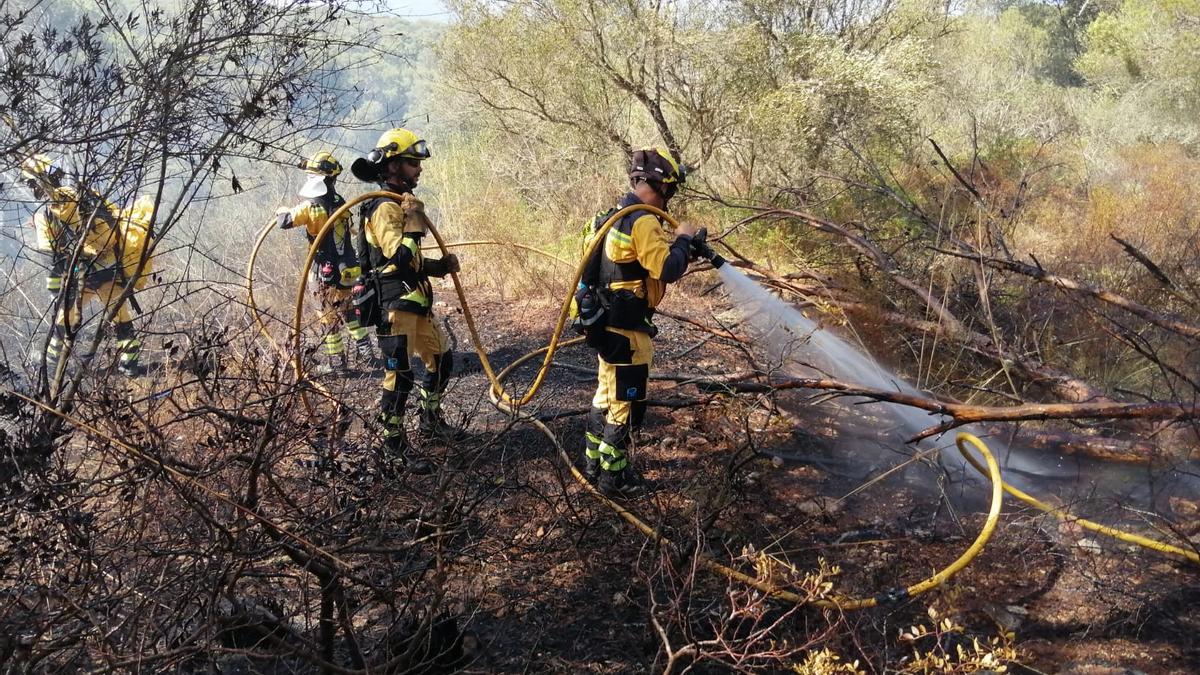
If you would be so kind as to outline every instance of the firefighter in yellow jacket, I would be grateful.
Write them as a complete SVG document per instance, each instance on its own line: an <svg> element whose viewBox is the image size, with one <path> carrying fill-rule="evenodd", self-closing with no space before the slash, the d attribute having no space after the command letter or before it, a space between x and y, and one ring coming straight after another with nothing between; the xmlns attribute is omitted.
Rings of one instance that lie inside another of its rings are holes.
<svg viewBox="0 0 1200 675"><path fill-rule="evenodd" d="M351 290L361 271L354 246L351 217L348 213L333 226L319 244L313 265L313 272L316 277L316 291L321 303L320 323L324 329L323 350L332 372L335 363L346 368L346 351L341 332L343 324L355 344L355 352L361 364L375 365L376 361L367 329L360 325L350 301ZM319 151L300 165L310 176L298 193L306 201L277 213L277 224L282 229L304 227L310 246L332 213L346 202L336 190L336 180L343 168L330 152Z"/></svg>
<svg viewBox="0 0 1200 675"><path fill-rule="evenodd" d="M651 320L654 310L665 295L666 285L680 279L687 270L696 228L681 223L671 239L658 218L646 212L634 210L612 225L602 245L586 267L576 299L583 313L605 308L588 318L587 341L598 353L598 386L594 396L585 434L585 473L604 494L617 498L631 498L644 493L645 486L629 463L627 454L631 428L638 405L644 406L653 352L652 339L657 331ZM686 176L676 159L664 148L646 148L634 152L629 173L631 188L614 209L596 216L590 227L594 234L618 209L644 203L664 210Z"/></svg>
<svg viewBox="0 0 1200 675"><path fill-rule="evenodd" d="M386 453L414 473L431 473L432 465L414 455L404 430L404 413L414 382L410 359L415 355L423 361L426 373L419 390L420 406L419 431L427 437L456 438L459 432L446 423L440 406L454 365L446 337L433 319L430 276L441 277L459 270L457 257L452 254L440 259L424 259L420 246L430 224L422 202L412 195L422 172L422 162L431 156L426 142L407 129L397 128L385 132L367 157L356 159L351 168L357 178L402 195L402 199L378 198L363 202L360 247L366 283L374 286L382 308L377 330L385 364L380 403Z"/></svg>
<svg viewBox="0 0 1200 675"><path fill-rule="evenodd" d="M53 331L46 353L51 366L55 365L77 329L84 308L95 298L102 303L106 314L111 314L118 351L118 371L128 376L138 376L146 372L140 362L141 342L135 335L128 301L120 299L128 282L136 277L134 290L142 288L151 271L149 261L143 263L142 258L147 242L149 220L154 208L152 200L141 198L128 210L120 211L95 192L84 187L64 185L65 173L47 157L37 154L23 162L21 169L22 180L44 204L35 213L33 219L39 249L51 256L51 264L47 279L47 290L62 296ZM64 288L63 283L71 271L68 267L78 246L79 253L74 271L80 283L78 293Z"/></svg>

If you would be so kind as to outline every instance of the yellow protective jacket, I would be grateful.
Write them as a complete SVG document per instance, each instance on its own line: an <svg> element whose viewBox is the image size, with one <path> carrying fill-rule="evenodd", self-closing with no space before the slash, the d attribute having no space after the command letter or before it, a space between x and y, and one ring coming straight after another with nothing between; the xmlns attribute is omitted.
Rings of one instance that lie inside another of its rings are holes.
<svg viewBox="0 0 1200 675"><path fill-rule="evenodd" d="M671 241L658 218L646 212L632 211L624 216L608 230L597 264L589 262L581 284L604 287L611 292L609 326L654 332L648 318L664 297L667 284L678 280L687 270L691 237L680 236ZM616 210L641 203L633 192L624 196L615 209L597 215L591 226L592 235L584 244L585 253L598 230Z"/></svg>
<svg viewBox="0 0 1200 675"><path fill-rule="evenodd" d="M443 277L447 272L444 263L437 259L425 259L421 252L421 241L428 230L430 222L425 212L424 203L407 192L401 202L388 198L378 198L365 202L362 209L362 238L364 255L363 266L373 271L380 283L381 302L385 308L427 314L432 306L432 286L429 281L430 276Z"/></svg>
<svg viewBox="0 0 1200 675"><path fill-rule="evenodd" d="M126 279L133 277L147 243L149 223L155 207L151 197L140 197L129 209L119 210L94 192L70 187L55 188L49 201L35 213L33 220L39 250L49 253L52 258L51 278L60 277L81 237L82 246L79 264L86 285L88 277L101 276L117 277L117 271ZM148 262L137 284L138 289L143 285L149 269Z"/></svg>

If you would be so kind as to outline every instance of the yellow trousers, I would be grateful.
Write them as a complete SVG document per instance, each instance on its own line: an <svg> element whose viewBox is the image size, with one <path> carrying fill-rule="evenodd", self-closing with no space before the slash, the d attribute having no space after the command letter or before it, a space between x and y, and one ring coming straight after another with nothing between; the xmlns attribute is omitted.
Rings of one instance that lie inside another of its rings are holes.
<svg viewBox="0 0 1200 675"><path fill-rule="evenodd" d="M446 337L431 316L396 310L388 310L388 335L379 335L379 344L385 360L385 371L380 399L381 417L387 433L399 433L408 398L415 383L411 368L411 358L416 355L425 364L426 372L420 391L422 409L435 411L440 407L441 399L453 367L453 362Z"/></svg>
<svg viewBox="0 0 1200 675"><path fill-rule="evenodd" d="M651 338L647 333L607 327L600 341L589 341L598 351L598 385L589 414L585 434L585 455L589 461L598 462L599 468L611 472L621 472L628 466L627 449L634 407L646 399L650 367L653 359L653 347Z"/></svg>
<svg viewBox="0 0 1200 675"><path fill-rule="evenodd" d="M382 388L388 391L396 391L397 374L411 370L410 360L414 355L421 359L429 373L437 373L442 355L448 352L449 348L447 338L430 316L395 310L388 310L389 332L387 337L381 336L380 342L387 360ZM385 340L390 348L384 346Z"/></svg>
<svg viewBox="0 0 1200 675"><path fill-rule="evenodd" d="M632 403L645 398L645 381L631 381L625 376L627 372L636 380L644 370L647 375L653 360L653 344L649 335L643 332L607 327L609 345L598 355L598 386L592 401L592 408L606 411L605 422L611 425L625 425L629 422ZM644 366L644 368L631 369L627 366Z"/></svg>
<svg viewBox="0 0 1200 675"><path fill-rule="evenodd" d="M64 326L69 324L76 328L80 321L83 308L89 305L92 301L97 299L102 302L106 312L110 311L124 289L124 285L114 280L102 284L95 288L82 287L68 306L61 308L58 318L58 325ZM114 324L123 324L132 321L127 301L120 304L113 319Z"/></svg>

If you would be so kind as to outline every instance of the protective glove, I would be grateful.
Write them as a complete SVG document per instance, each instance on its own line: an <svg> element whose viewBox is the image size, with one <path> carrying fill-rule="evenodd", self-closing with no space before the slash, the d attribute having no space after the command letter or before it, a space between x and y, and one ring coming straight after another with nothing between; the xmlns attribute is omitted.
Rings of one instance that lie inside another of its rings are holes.
<svg viewBox="0 0 1200 675"><path fill-rule="evenodd" d="M328 285L334 283L337 278L339 277L336 266L331 262L325 262L320 266L318 276L321 282Z"/></svg>
<svg viewBox="0 0 1200 675"><path fill-rule="evenodd" d="M405 194L401 205L404 215L403 232L407 234L424 234L428 232L431 222L425 212L425 208L423 202L409 194Z"/></svg>
<svg viewBox="0 0 1200 675"><path fill-rule="evenodd" d="M456 273L460 270L458 258L453 254L449 254L440 259L427 259L423 261L423 271L430 276L439 277L443 277L451 273Z"/></svg>
<svg viewBox="0 0 1200 675"><path fill-rule="evenodd" d="M275 213L276 223L279 229L291 229L294 225L292 214L290 209L283 207L279 207Z"/></svg>

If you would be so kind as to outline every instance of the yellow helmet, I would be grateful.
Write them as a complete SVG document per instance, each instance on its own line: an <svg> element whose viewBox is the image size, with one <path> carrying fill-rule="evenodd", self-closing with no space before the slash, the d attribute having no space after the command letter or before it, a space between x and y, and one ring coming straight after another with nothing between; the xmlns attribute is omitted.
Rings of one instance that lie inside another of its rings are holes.
<svg viewBox="0 0 1200 675"><path fill-rule="evenodd" d="M318 151L312 155L309 159L300 164L300 168L304 169L307 173L325 176L338 176L342 171L343 167L331 153L327 151Z"/></svg>
<svg viewBox="0 0 1200 675"><path fill-rule="evenodd" d="M686 182L687 169L678 162L667 149L660 147L649 147L634 151L631 160L629 175L631 179L642 179L666 184Z"/></svg>
<svg viewBox="0 0 1200 675"><path fill-rule="evenodd" d="M383 133L376 144L375 148L366 158L371 162L377 164L394 157L398 157L421 160L428 159L431 155L426 141L418 138L412 131L402 128L394 128Z"/></svg>
<svg viewBox="0 0 1200 675"><path fill-rule="evenodd" d="M383 167L387 160L395 158L402 158L420 161L431 157L427 143L411 131L403 128L395 128L382 133L375 147L367 156L356 159L351 166L351 171L356 177L365 182L380 182L382 175Z"/></svg>
<svg viewBox="0 0 1200 675"><path fill-rule="evenodd" d="M35 185L42 186L47 184L53 187L58 187L65 173L61 168L54 164L53 160L44 155L33 155L22 162L20 170L22 180L31 186Z"/></svg>

